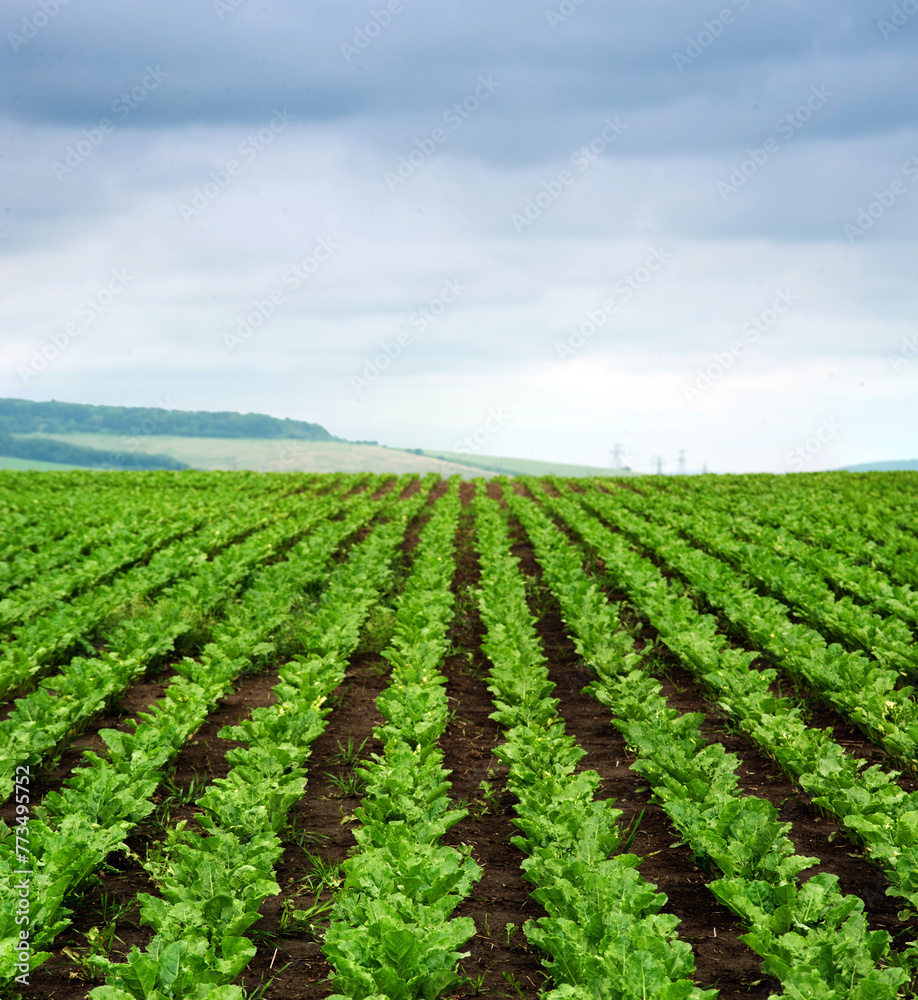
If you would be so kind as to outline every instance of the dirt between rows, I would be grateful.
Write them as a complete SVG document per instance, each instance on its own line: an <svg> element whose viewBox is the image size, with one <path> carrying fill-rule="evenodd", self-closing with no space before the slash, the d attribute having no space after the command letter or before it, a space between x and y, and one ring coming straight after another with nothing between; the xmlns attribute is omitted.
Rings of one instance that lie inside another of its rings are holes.
<svg viewBox="0 0 918 1000"><path fill-rule="evenodd" d="M444 839L449 845L468 844L485 874L454 916L471 916L477 928L460 968L467 981L447 995L453 1000L477 996L535 998L551 985L519 927L545 912L530 897L519 866L524 856L512 844L513 797L506 791L506 770L492 755L501 733L488 716L493 709L486 685L487 662L479 648L483 628L467 588L477 585L478 569L466 519L461 527L455 591L457 612L449 633L453 648L444 665L447 697L456 711L441 742L456 801L466 800L470 813ZM264 1000L323 1000L334 991L319 945L325 914L316 916L313 932L285 928L285 912L328 903L341 880L336 868L355 846L350 816L360 799L347 784L353 773L353 749L362 757L383 749L371 732L382 720L373 703L386 684L387 664L375 651L365 651L353 657L343 685L331 696L335 706L324 733L315 741L308 766L306 794L291 812L277 877L282 893L265 901L261 919L250 932L258 953L236 982ZM614 798L626 825L644 811L632 850L644 857L640 873L669 897L664 909L680 917L679 935L694 948L697 984L718 989L723 1000L768 996L778 984L761 973L761 961L737 939L741 929L705 886L709 878L695 866L687 846L674 846L679 839L639 775L630 770L632 760L605 707L580 692L590 678L574 650L519 525L514 525L515 553L534 582L532 604L568 730L588 753L579 767L595 769L601 777L600 797ZM199 796L205 782L227 774L226 751L237 744L218 737L221 727L241 721L255 706L273 704L276 672L243 678L178 758L171 786L159 788L159 810L128 839L129 854L117 854L76 910L74 924L56 941L53 958L35 973L21 997L83 1000L100 981L83 979L77 958L85 952L92 928L111 928L113 958L150 941L150 928L140 926L136 893L157 891L137 859L160 844L166 825L183 820L193 824L196 808L181 801L190 790ZM745 739L727 731L694 680L669 661L663 690L675 708L705 713L704 735L741 754L741 786L778 804L800 852L821 857L821 868L840 876L843 891L855 891L865 900L872 927L900 928L881 876L861 859L826 820ZM98 727L121 726L162 693L162 677L128 691L115 711L79 741L92 746ZM47 779L48 788L56 785L77 759L73 749ZM416 521L401 548L407 561L417 537ZM655 638L651 629L642 629L638 644ZM465 483L461 494L467 505L471 487Z"/></svg>

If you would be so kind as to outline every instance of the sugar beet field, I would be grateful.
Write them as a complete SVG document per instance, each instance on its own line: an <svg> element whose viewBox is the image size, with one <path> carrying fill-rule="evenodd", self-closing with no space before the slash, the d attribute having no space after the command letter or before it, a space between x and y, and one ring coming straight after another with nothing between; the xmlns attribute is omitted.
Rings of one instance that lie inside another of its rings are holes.
<svg viewBox="0 0 918 1000"><path fill-rule="evenodd" d="M112 1000L547 998L562 1000L912 997L918 966L918 707L910 683L918 673L918 475L899 473L464 481L415 476L160 472L152 473L1 473L0 685L2 689L0 997Z"/></svg>

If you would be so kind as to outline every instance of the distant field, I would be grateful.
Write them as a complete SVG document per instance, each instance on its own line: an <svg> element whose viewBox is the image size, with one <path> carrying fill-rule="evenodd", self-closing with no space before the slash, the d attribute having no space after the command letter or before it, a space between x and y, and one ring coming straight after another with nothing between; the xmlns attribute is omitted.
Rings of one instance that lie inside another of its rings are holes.
<svg viewBox="0 0 918 1000"><path fill-rule="evenodd" d="M638 473L601 467L493 456L469 456L454 452L434 450L424 450L424 456L439 457L490 471L507 475L531 475L535 476L552 475L567 477L623 476L640 475Z"/></svg>
<svg viewBox="0 0 918 1000"><path fill-rule="evenodd" d="M4 456L0 456L0 470L29 471L27 470L48 471L64 471L73 470L79 468L78 466L25 459Z"/></svg>
<svg viewBox="0 0 918 1000"><path fill-rule="evenodd" d="M429 456L368 445L269 439L201 438L149 435L141 438L143 452L164 454L202 470L222 470L245 469L259 471L362 472L422 473L433 471L446 476L459 473L465 478L486 475L481 468L458 462L443 461ZM137 439L113 434L74 433L68 434L39 435L72 444L109 451L131 451L130 444Z"/></svg>
<svg viewBox="0 0 918 1000"><path fill-rule="evenodd" d="M400 449L335 442L318 442L282 439L226 438L149 435L141 438L143 452L167 455L201 470L234 470L330 472L391 472L395 474L437 472L446 476L458 473L464 478L489 477L494 474L517 475L557 475L567 477L630 476L636 473L600 467L495 456L467 456L457 452L426 450L421 455ZM32 435L105 451L128 452L137 439L115 434L73 433L65 434ZM20 463L15 465L0 464L0 468L74 468L70 466L0 457L0 463Z"/></svg>

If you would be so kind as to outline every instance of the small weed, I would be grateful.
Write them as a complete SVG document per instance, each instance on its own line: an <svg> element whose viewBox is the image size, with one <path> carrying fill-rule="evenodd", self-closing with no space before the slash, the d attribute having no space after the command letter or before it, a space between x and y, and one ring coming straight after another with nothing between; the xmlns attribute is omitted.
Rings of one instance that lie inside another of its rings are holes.
<svg viewBox="0 0 918 1000"><path fill-rule="evenodd" d="M522 986L513 974L507 971L502 971L501 975L516 993L521 1000L525 1000L525 993Z"/></svg>
<svg viewBox="0 0 918 1000"><path fill-rule="evenodd" d="M134 906L134 899L118 901L103 888L100 895L98 903L87 903L87 910L97 915L101 924L108 925L114 925L121 921L126 913Z"/></svg>
<svg viewBox="0 0 918 1000"><path fill-rule="evenodd" d="M325 705L332 710L337 710L345 704L349 688L349 685L342 690L333 692L326 698Z"/></svg>
<svg viewBox="0 0 918 1000"><path fill-rule="evenodd" d="M505 936L505 945L509 948L513 946L511 940L514 933L518 928L514 923L508 922L505 926L504 932Z"/></svg>
<svg viewBox="0 0 918 1000"><path fill-rule="evenodd" d="M492 786L490 782L482 780L478 787L480 794L476 799L468 803L469 812L473 819L477 820L486 815L490 814L497 815L501 809L501 801L503 793Z"/></svg>
<svg viewBox="0 0 918 1000"><path fill-rule="evenodd" d="M304 850L306 860L312 870L300 879L303 887L297 894L304 892L317 892L316 885L336 889L340 887L343 881L340 868L337 864L325 860Z"/></svg>
<svg viewBox="0 0 918 1000"><path fill-rule="evenodd" d="M341 740L338 740L338 752L328 757L329 764L340 764L344 766L351 767L358 762L369 737L365 738L358 746L355 743L353 736L349 733L346 745L343 745Z"/></svg>
<svg viewBox="0 0 918 1000"><path fill-rule="evenodd" d="M263 1000L266 991L273 983L275 978L288 967L293 963L288 962L287 964L278 969L276 974L266 981L263 976L259 987L250 991L243 988L243 996L244 1000Z"/></svg>
<svg viewBox="0 0 918 1000"><path fill-rule="evenodd" d="M642 820L645 811L643 808L641 812L623 832L624 838L621 848L621 853L627 853L630 849L638 832L638 829Z"/></svg>
<svg viewBox="0 0 918 1000"><path fill-rule="evenodd" d="M478 996L486 992L484 985L485 979L490 968L485 972L479 973L476 977L472 978L464 974L457 985L465 991L467 995L474 996Z"/></svg>
<svg viewBox="0 0 918 1000"><path fill-rule="evenodd" d="M115 933L115 922L109 924L92 927L82 935L86 940L87 944L86 949L74 949L66 946L62 952L77 965L83 978L90 979L98 975L108 957L114 941L123 942Z"/></svg>
<svg viewBox="0 0 918 1000"><path fill-rule="evenodd" d="M202 794L206 780L195 771L187 787L183 789L175 783L173 778L166 778L161 786L165 794L163 798L163 805L167 804L171 807L180 807L195 802Z"/></svg>
<svg viewBox="0 0 918 1000"><path fill-rule="evenodd" d="M365 787L365 782L356 772L351 771L343 775L335 775L330 772L322 772L328 780L329 784L334 790L330 796L332 798L359 798Z"/></svg>
<svg viewBox="0 0 918 1000"><path fill-rule="evenodd" d="M319 935L318 919L321 915L328 912L333 907L333 900L320 902L320 893L316 893L313 905L303 909L295 907L292 900L288 899L284 901L282 910L278 925L278 933L287 934L307 933L314 937Z"/></svg>
<svg viewBox="0 0 918 1000"><path fill-rule="evenodd" d="M328 835L321 834L306 830L295 830L295 821L289 822L282 832L282 836L288 841L300 847L302 850L307 851L307 846L315 846L328 839Z"/></svg>

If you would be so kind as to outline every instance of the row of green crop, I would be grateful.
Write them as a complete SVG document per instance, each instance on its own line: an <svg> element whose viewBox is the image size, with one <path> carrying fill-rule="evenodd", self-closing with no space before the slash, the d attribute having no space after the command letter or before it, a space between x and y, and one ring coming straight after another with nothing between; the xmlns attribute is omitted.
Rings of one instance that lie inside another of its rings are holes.
<svg viewBox="0 0 918 1000"><path fill-rule="evenodd" d="M311 505L293 494L278 501L256 502L228 512L219 521L205 525L185 541L178 541L157 553L147 562L124 573L110 584L98 587L17 628L0 655L0 698L25 688L37 677L78 649L92 651L87 639L106 621L133 610L172 583L171 593L176 595L186 581L197 573L208 572L209 561L233 560L240 543L279 521L307 513ZM318 504L328 501L319 497Z"/></svg>
<svg viewBox="0 0 918 1000"><path fill-rule="evenodd" d="M200 833L180 826L169 834L161 858L147 858L146 867L161 895L142 894L142 918L156 934L146 949L132 948L125 963L100 962L107 983L90 994L100 1000L241 1000L243 990L230 984L257 951L244 932L259 918L259 908L267 897L280 892L272 870L283 850L277 833L285 826L287 813L304 792L306 763L314 740L324 730L328 695L343 681L347 660L357 644L362 624L390 575L390 564L408 523L427 499L424 490L393 508L378 503L366 509L389 514L390 520L370 533L329 576L325 590L299 637L304 651L281 669L276 705L256 710L242 724L221 730L220 737L238 740L245 745L228 753L232 768L226 778L215 781L195 804L205 812L196 818ZM263 606L240 635L239 623L213 644L228 667L233 658L249 659L284 618L305 581L295 573L283 581L273 580L264 597L274 605L272 614Z"/></svg>
<svg viewBox="0 0 918 1000"><path fill-rule="evenodd" d="M807 530L799 524L799 510L791 512L791 523L787 524L788 514L774 514L770 506L755 502L752 498L727 498L711 489L702 496L705 524L716 524L756 546L750 553L757 556L763 547L769 559L775 556L797 563L818 574L837 592L844 592L856 598L873 611L883 615L892 615L913 626L918 624L918 592L910 586L893 582L886 573L856 561L856 553L850 550L842 551L809 538L798 537ZM699 496L670 492L658 492L647 493L654 502L661 498L673 504L674 510L697 515ZM823 588L817 588L818 606L825 604L828 596ZM736 539L721 531L720 536L729 543L735 543ZM869 558L869 550L865 545L862 557ZM798 526L798 534L791 530L792 523Z"/></svg>
<svg viewBox="0 0 918 1000"><path fill-rule="evenodd" d="M339 509L346 511L352 503L329 496L291 510L288 517L226 549L210 562L200 561L163 595L163 599L147 611L116 626L108 636L107 647L95 657L74 657L59 674L46 678L36 690L18 700L7 718L0 723L0 736L6 751L0 763L0 797L11 794L15 769L22 765L37 766L63 742L86 726L113 698L146 673L154 662L174 649L176 641L193 627L196 621L226 605L263 562L277 556Z"/></svg>
<svg viewBox="0 0 918 1000"><path fill-rule="evenodd" d="M46 567L35 573L30 581L20 586L9 596L0 601L0 632L82 592L105 583L133 564L146 561L155 553L171 542L180 539L218 519L224 523L226 519L226 504L233 498L231 493L224 491L207 498L192 497L193 502L176 509L158 505L147 508L129 508L132 524L113 537L107 530L99 544L92 546L83 558L69 558L63 567L55 572ZM277 497L271 496L258 499L262 508L277 502ZM81 539L81 531L73 534L69 540ZM116 520L120 511L112 510L109 515ZM297 492L297 500L302 503L306 498ZM60 546L54 545L50 551L56 551Z"/></svg>
<svg viewBox="0 0 918 1000"><path fill-rule="evenodd" d="M246 473L227 474L197 473L179 477L161 473L102 476L82 473L62 476L27 476L0 472L0 496L9 500L19 487L21 502L17 511L5 513L0 528L0 562L9 566L0 570L0 582L7 580L6 571L14 575L21 559L42 569L65 564L64 556L75 528L91 537L94 528L108 525L117 534L129 530L149 511L164 513L170 510L177 512L198 500L221 494L241 499L266 498L275 491L290 492L313 487L324 481L316 476L264 477Z"/></svg>
<svg viewBox="0 0 918 1000"><path fill-rule="evenodd" d="M906 793L896 784L897 772L884 772L877 764L864 770L864 762L846 753L832 738L831 731L808 727L801 707L789 698L774 696L770 690L776 671L749 669L756 654L726 647L725 637L718 633L715 619L699 613L689 598L678 594L655 566L628 549L621 539L572 502L555 500L547 503L605 564L611 584L624 590L642 614L658 630L661 640L716 697L721 708L810 795L817 805L836 815L874 863L882 868L891 882L890 893L903 898L918 912L918 793Z"/></svg>
<svg viewBox="0 0 918 1000"><path fill-rule="evenodd" d="M900 672L858 652L848 651L837 643L829 644L815 629L791 621L788 607L777 600L761 595L728 565L688 544L669 526L631 514L621 498L594 489L583 497L588 506L663 559L691 585L710 606L722 612L740 637L749 641L789 674L802 680L852 722L910 768L914 768L918 746L918 705L911 696L911 687L897 687Z"/></svg>
<svg viewBox="0 0 918 1000"><path fill-rule="evenodd" d="M696 855L723 874L708 887L752 929L742 939L763 958L765 970L781 980L786 996L816 1000L892 1000L909 977L908 970L890 966L890 936L884 931L868 932L861 899L839 893L836 876L821 874L802 882L798 876L818 859L797 856L786 825L777 822L777 809L768 801L740 792L735 773L739 760L716 743L708 745L698 730L701 715L682 715L667 706L658 683L639 667L640 658L613 607L582 572L583 552L570 546L554 524L529 501L513 496L508 502L525 527L580 653L598 675L589 690L613 711L613 722L639 757L632 767L648 779L670 820Z"/></svg>
<svg viewBox="0 0 918 1000"><path fill-rule="evenodd" d="M818 567L818 556L811 559L809 552L816 552L799 542L796 548L798 559L790 558L787 549L795 550L793 545L779 546L780 551L769 551L768 538L744 541L737 537L745 526L749 534L755 534L755 528L732 512L720 514L708 507L700 514L695 504L673 502L664 495L644 498L630 491L622 499L629 509L673 528L695 545L728 563L739 572L739 579L752 578L764 586L769 594L790 605L800 617L827 637L864 651L898 673L918 674L918 653L915 649L911 627L887 609L876 611L856 602L849 595L839 598L825 581ZM918 595L900 587L899 612L914 617L918 609Z"/></svg>
<svg viewBox="0 0 918 1000"><path fill-rule="evenodd" d="M390 683L375 702L385 722L374 730L384 749L357 770L367 789L353 817L361 824L353 831L360 851L343 863L345 881L334 908L322 950L333 966L334 1000L411 1000L436 997L457 982L456 964L463 955L458 949L476 932L472 918L450 919L451 913L482 874L468 851L439 844L442 835L468 813L450 806L448 777L437 742L447 725L448 707L439 666L448 647L447 630L453 615L452 584L458 512L457 483L453 480L449 494L439 499L414 551L413 569L397 602L394 638L382 654L392 668Z"/></svg>
<svg viewBox="0 0 918 1000"><path fill-rule="evenodd" d="M592 769L573 773L584 752L565 729L529 609L517 559L509 554L510 544L507 528L495 501L479 495L475 507L481 580L478 602L486 633L482 645L492 664L489 687L497 710L490 716L501 724L507 741L494 752L509 767L508 786L517 799L515 825L524 833L512 840L527 857L523 864L524 876L536 886L533 896L544 906L549 916L525 923L526 937L549 957L544 962L556 985L545 1000L650 1000L714 1000L717 990L701 990L691 982L694 966L690 945L676 939L677 917L659 912L667 900L636 871L642 859L626 851L629 840L618 822L621 812L609 801L594 798L601 779Z"/></svg>
<svg viewBox="0 0 918 1000"><path fill-rule="evenodd" d="M107 729L100 734L108 748L104 758L87 751L84 756L87 763L66 780L60 792L48 795L34 811L25 842L9 832L0 844L0 868L5 878L0 890L4 895L0 928L0 982L10 981L21 964L15 954L18 932L13 922L13 873L30 863L29 894L35 905L29 919L31 962L34 967L48 956L40 951L69 923L68 906L86 881L111 851L119 849L126 834L153 810L152 796L173 759L220 699L231 690L237 676L253 662L273 651L271 636L305 590L321 585L329 558L338 545L381 508L369 500L344 521L327 521L288 553L288 558L262 571L237 605L231 607L198 661L187 659L179 666L179 676L168 685L163 699L136 720L133 735Z"/></svg>
<svg viewBox="0 0 918 1000"><path fill-rule="evenodd" d="M880 497L868 498L844 480L819 477L728 477L702 483L667 481L667 490L685 494L704 504L717 500L730 508L739 507L751 516L787 529L808 543L835 550L871 567L881 570L895 581L918 587L918 539L913 532L914 518L898 523L902 492L897 496L890 490L891 479L886 475Z"/></svg>

